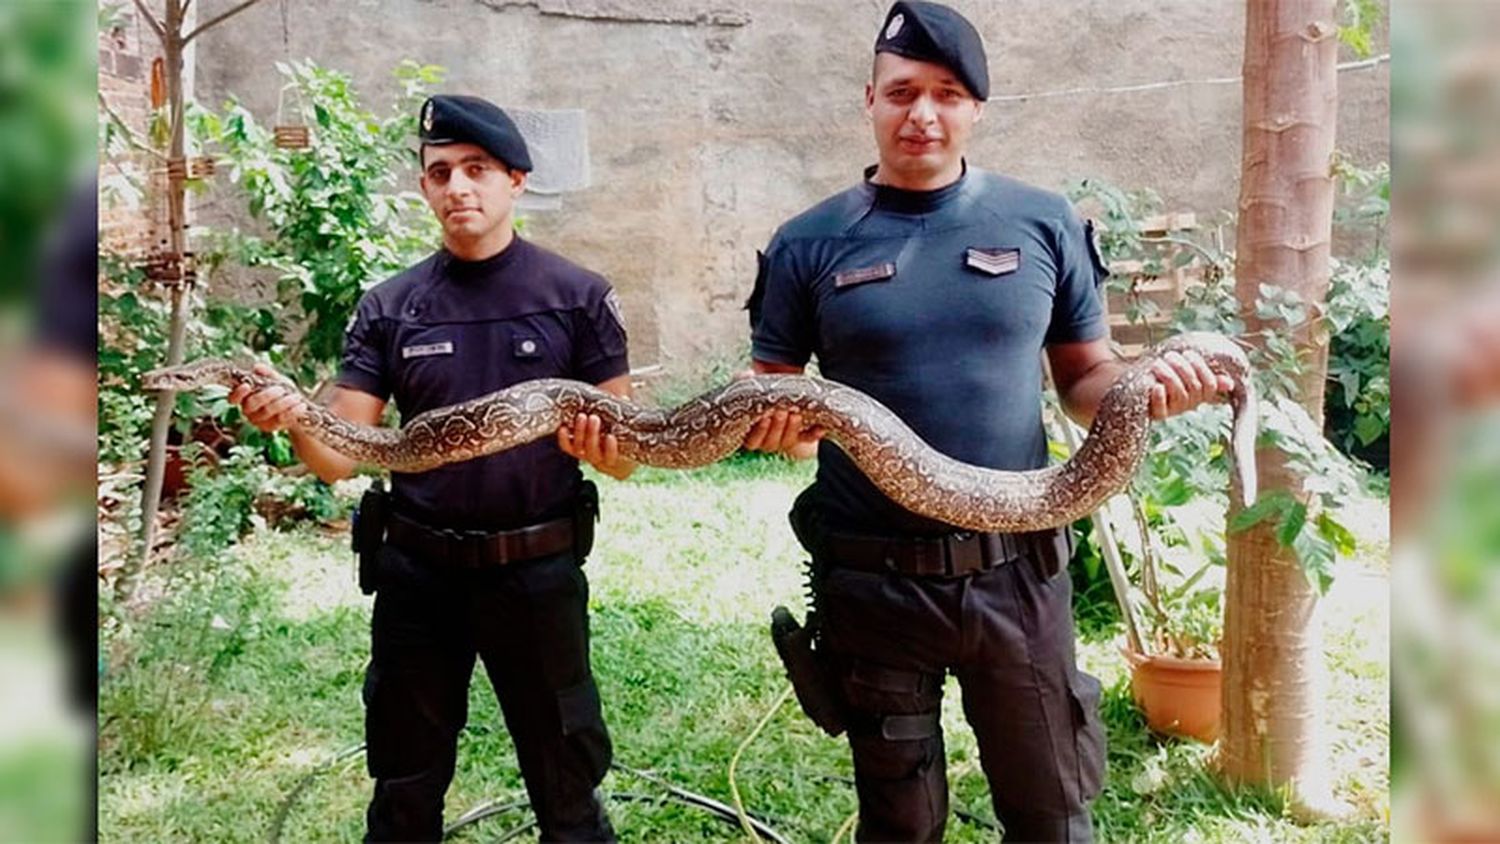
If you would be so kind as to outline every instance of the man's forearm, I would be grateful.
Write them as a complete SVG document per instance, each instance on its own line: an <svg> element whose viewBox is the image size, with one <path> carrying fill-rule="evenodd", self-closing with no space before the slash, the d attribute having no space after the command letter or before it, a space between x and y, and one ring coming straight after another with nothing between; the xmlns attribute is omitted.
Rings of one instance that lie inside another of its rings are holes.
<svg viewBox="0 0 1500 844"><path fill-rule="evenodd" d="M358 466L356 461L319 442L301 430L294 428L289 431L294 449L299 459L311 469L323 482L330 483L349 477Z"/></svg>
<svg viewBox="0 0 1500 844"><path fill-rule="evenodd" d="M1127 362L1119 360L1105 360L1095 364L1073 383L1070 389L1059 397L1064 409L1073 420L1084 427L1090 426L1097 411L1102 397L1127 368Z"/></svg>

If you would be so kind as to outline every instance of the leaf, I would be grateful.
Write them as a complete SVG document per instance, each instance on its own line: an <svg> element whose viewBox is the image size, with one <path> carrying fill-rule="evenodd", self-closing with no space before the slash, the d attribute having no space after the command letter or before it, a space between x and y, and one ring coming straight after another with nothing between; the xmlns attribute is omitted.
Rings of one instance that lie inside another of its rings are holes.
<svg viewBox="0 0 1500 844"><path fill-rule="evenodd" d="M1307 522L1307 506L1301 502L1296 502L1283 514L1277 534L1277 540L1283 547L1291 547Z"/></svg>
<svg viewBox="0 0 1500 844"><path fill-rule="evenodd" d="M1193 491L1184 480L1182 476L1178 475L1172 477L1157 489L1155 495L1159 504L1164 507L1172 507L1184 505L1192 498Z"/></svg>
<svg viewBox="0 0 1500 844"><path fill-rule="evenodd" d="M1296 501L1284 490L1274 490L1263 494L1254 504L1235 514L1229 523L1229 530L1236 533L1246 530L1275 515L1282 513Z"/></svg>
<svg viewBox="0 0 1500 844"><path fill-rule="evenodd" d="M1185 579L1175 589L1171 590L1168 597L1173 602L1191 594L1193 587L1217 564L1212 560L1206 562Z"/></svg>
<svg viewBox="0 0 1500 844"><path fill-rule="evenodd" d="M1388 431L1388 423L1376 415L1370 414L1362 414L1355 419L1354 431L1362 446L1367 446L1374 442Z"/></svg>
<svg viewBox="0 0 1500 844"><path fill-rule="evenodd" d="M1319 534L1332 543L1337 552L1346 557L1352 556L1356 550L1357 540L1351 531L1328 512L1319 513L1316 522Z"/></svg>
<svg viewBox="0 0 1500 844"><path fill-rule="evenodd" d="M1291 546L1310 582L1319 589L1320 593L1325 593L1332 581L1331 569L1334 559L1334 549L1331 543L1313 531L1299 532Z"/></svg>

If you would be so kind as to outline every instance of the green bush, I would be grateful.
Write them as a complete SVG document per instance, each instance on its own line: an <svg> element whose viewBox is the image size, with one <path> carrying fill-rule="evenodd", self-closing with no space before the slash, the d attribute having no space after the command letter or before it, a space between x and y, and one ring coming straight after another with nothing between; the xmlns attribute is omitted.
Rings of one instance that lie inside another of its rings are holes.
<svg viewBox="0 0 1500 844"><path fill-rule="evenodd" d="M1333 333L1330 349L1325 425L1328 435L1342 450L1388 472L1389 468L1390 406L1390 327L1389 304L1390 263L1388 257L1371 264L1336 264L1325 313Z"/></svg>
<svg viewBox="0 0 1500 844"><path fill-rule="evenodd" d="M288 113L310 125L312 146L299 150L277 148L271 132L232 99L221 116L193 104L189 110L189 131L197 148L219 155L225 172L267 234L254 235L235 230L203 232L199 259L206 279L230 266L271 269L279 273L275 300L255 306L206 298L202 286L192 288L185 358L224 357L245 363L266 358L306 386L330 374L340 353L344 328L362 290L421 258L438 242L435 222L418 195L399 186L411 174L414 113L428 86L442 78L440 68L404 62L393 72L403 93L386 117L364 109L347 76L306 62L277 66L287 80ZM178 393L172 420L186 443L194 425L207 420L231 435L237 445L218 467L194 473L181 544L188 554L210 554L235 540L249 525L258 498L279 500L281 515L326 520L341 514L330 488L312 476L290 477L267 469L297 462L286 433L266 434L247 424L222 388ZM155 400L139 388L142 373L163 363L169 322L168 291L148 281L143 270L121 256L101 255L99 390L100 463L114 468L143 462Z"/></svg>
<svg viewBox="0 0 1500 844"><path fill-rule="evenodd" d="M1128 191L1097 181L1083 181L1069 191L1070 198L1099 210L1099 244L1106 261L1139 261L1147 274L1167 272L1167 261L1204 260L1203 284L1189 289L1170 321L1170 332L1211 331L1256 340L1252 355L1262 407L1262 441L1278 444L1302 474L1316 503L1312 511L1286 494L1269 493L1239 515L1229 529L1237 531L1266 518L1276 523L1278 540L1295 552L1311 579L1326 588L1335 556L1353 552L1352 536L1338 518L1338 504L1364 487L1362 473L1328 441L1351 450L1383 440L1389 430L1388 301L1389 263L1380 246L1388 213L1388 168L1363 170L1339 163L1343 196L1337 221L1351 242L1366 242L1373 251L1360 262L1337 262L1326 303L1305 303L1292 291L1264 285L1252 307L1263 327L1249 337L1232 275L1234 257L1216 245L1171 236L1176 255L1140 234L1142 221L1162 208L1154 191ZM1177 509L1206 496L1224 507L1229 483L1225 439L1229 414L1220 408L1177 417L1152 427L1152 446L1131 488L1138 523L1165 548L1146 549L1150 560L1130 560L1149 583L1146 633L1186 655L1211 647L1217 638L1219 577L1209 577L1212 567L1223 565L1219 528L1185 530ZM1288 338L1290 329L1321 318L1334 338L1327 400L1329 425L1326 436L1292 397L1304 365ZM1158 316L1149 301L1130 305L1125 317L1136 322ZM1097 572L1077 584L1080 594L1104 595ZM1191 547L1188 565L1173 564L1161 550ZM1128 291L1130 278L1110 278L1111 291ZM1087 537L1082 556L1098 554Z"/></svg>
<svg viewBox="0 0 1500 844"><path fill-rule="evenodd" d="M283 93L294 116L310 127L311 146L303 150L277 147L272 132L232 98L220 115L198 106L189 118L201 146L222 156L229 180L239 188L253 217L270 231L264 236L233 230L212 233L209 261L277 272L276 302L258 309L256 320L267 355L301 383L313 383L330 372L340 353L345 328L362 291L426 256L438 241L436 223L419 194L401 186L415 183L414 114L428 87L442 79L440 68L402 62L393 72L403 93L387 114L379 117L363 106L347 75L306 62L276 65L287 81ZM292 330L300 321L306 330L295 345L289 345Z"/></svg>

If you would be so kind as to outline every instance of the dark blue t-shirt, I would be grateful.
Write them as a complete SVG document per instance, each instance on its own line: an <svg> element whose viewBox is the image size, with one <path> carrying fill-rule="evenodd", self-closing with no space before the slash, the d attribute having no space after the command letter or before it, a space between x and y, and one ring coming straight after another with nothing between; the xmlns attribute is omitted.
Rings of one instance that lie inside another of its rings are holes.
<svg viewBox="0 0 1500 844"><path fill-rule="evenodd" d="M628 373L626 339L615 296L607 280L517 236L505 250L489 259L468 263L443 250L364 294L348 327L339 384L394 402L403 420L430 409L447 406L535 378L569 378L596 384ZM568 512L582 479L576 460L563 453L551 437L504 452L419 473L393 473L392 486L397 508L406 515L435 526L490 530L520 527Z"/></svg>
<svg viewBox="0 0 1500 844"><path fill-rule="evenodd" d="M766 252L751 305L753 358L766 362L804 366L815 355L823 377L857 388L887 405L934 448L963 462L1000 469L1027 470L1047 465L1048 455L1041 414L1041 351L1046 344L1096 340L1108 333L1097 288L1104 271L1087 233L1065 197L970 167L956 183L932 192L901 191L866 181L815 206L779 228ZM882 534L933 534L951 532L953 527L913 514L886 498L835 445L820 445L817 484L830 521L845 529Z"/></svg>

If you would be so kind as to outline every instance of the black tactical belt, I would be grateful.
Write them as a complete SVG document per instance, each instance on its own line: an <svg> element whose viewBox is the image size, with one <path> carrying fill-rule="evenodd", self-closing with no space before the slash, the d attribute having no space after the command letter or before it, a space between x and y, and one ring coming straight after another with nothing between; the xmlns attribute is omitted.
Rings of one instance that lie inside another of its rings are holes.
<svg viewBox="0 0 1500 844"><path fill-rule="evenodd" d="M495 532L463 531L430 527L392 512L387 534L390 543L437 565L454 568L475 569L509 564L557 554L573 549L575 525L573 517L566 517L514 530Z"/></svg>
<svg viewBox="0 0 1500 844"><path fill-rule="evenodd" d="M829 532L823 539L828 561L833 566L880 573L897 573L910 576L957 578L994 568L1020 558L1043 542L1053 542L1056 536L1055 530L1024 534L959 532L936 538L882 537Z"/></svg>

